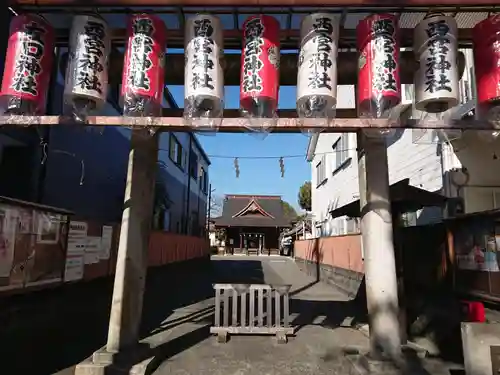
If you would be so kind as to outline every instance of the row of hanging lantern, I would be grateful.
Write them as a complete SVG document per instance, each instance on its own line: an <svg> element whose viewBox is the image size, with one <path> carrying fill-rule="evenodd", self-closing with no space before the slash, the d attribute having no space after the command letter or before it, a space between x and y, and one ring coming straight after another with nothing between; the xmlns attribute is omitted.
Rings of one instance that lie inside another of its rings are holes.
<svg viewBox="0 0 500 375"><path fill-rule="evenodd" d="M45 19L37 15L18 15L12 20L1 93L3 103L9 114L43 115L51 75L55 42L54 30ZM218 17L202 14L188 19L185 28L185 87L184 116L188 125L217 128L222 120L224 106L223 29ZM364 19L357 25L357 41L359 54L357 91L358 115L362 118L377 118L390 116L391 111L401 100L399 57L400 52L398 18L392 14L375 14ZM297 114L304 125L309 121L331 121L335 116L337 101L337 63L340 16L327 13L317 13L305 17L301 26L301 40L297 77ZM160 116L163 97L167 31L162 19L150 14L129 16L120 98L125 116ZM429 14L415 28L413 49L417 64L415 79L415 109L429 113L442 113L459 103L457 55L457 26L455 18L441 14ZM250 122L251 127L271 127L277 119L280 53L280 26L275 17L257 14L248 18L243 25L243 46L241 58L240 107L243 116L260 122ZM69 42L69 57L65 76L64 99L66 112L83 121L90 114L96 114L106 101L108 81L108 62L110 51L110 31L104 19L94 14L74 16ZM478 114L489 119L498 117L497 105L500 99L500 17L492 16L476 25L473 31L475 70L477 80Z"/></svg>
<svg viewBox="0 0 500 375"><path fill-rule="evenodd" d="M500 15L493 15L475 26L473 30L474 56L475 73L477 94L477 103L476 112L478 117L494 121L495 125L500 119ZM491 131L482 131L478 132L479 136L486 141L495 141L500 135L500 130L495 130Z"/></svg>
<svg viewBox="0 0 500 375"><path fill-rule="evenodd" d="M396 16L391 14L382 14L368 17L359 23L357 31L358 48L360 52L359 63L358 94L358 115L363 118L398 117L399 113L394 109L401 102L401 94L399 56L400 50L398 20ZM415 109L433 115L444 112L458 104L459 100L458 84L459 78L457 56L458 49L457 40L457 25L454 18L440 14L429 14L415 27L413 51L416 63L416 71L414 77L415 103ZM365 131L367 136L384 136L394 132L389 130L370 130Z"/></svg>

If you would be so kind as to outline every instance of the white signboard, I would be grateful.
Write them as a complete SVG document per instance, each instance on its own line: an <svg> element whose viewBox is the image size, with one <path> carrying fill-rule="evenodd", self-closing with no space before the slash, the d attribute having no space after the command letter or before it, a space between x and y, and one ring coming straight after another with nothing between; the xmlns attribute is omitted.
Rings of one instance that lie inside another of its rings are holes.
<svg viewBox="0 0 500 375"><path fill-rule="evenodd" d="M83 278L84 270L84 261L83 256L68 258L66 260L64 279L66 281L74 281L79 280Z"/></svg>
<svg viewBox="0 0 500 375"><path fill-rule="evenodd" d="M68 257L77 256L84 256L87 242L87 234L88 226L86 222L71 221L69 230L68 235L68 242L67 255Z"/></svg>
<svg viewBox="0 0 500 375"><path fill-rule="evenodd" d="M98 263L100 260L101 246L101 237L93 236L87 236L87 240L85 254L84 258L85 260L85 264L91 264Z"/></svg>
<svg viewBox="0 0 500 375"><path fill-rule="evenodd" d="M112 243L113 226L104 226L102 227L102 231L101 248L100 259L105 260L109 259L110 258L110 254Z"/></svg>

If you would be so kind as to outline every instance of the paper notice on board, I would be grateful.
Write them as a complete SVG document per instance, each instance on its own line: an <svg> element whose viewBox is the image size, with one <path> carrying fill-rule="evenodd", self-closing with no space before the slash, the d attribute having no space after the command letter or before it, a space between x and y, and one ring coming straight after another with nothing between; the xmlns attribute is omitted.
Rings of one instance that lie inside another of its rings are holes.
<svg viewBox="0 0 500 375"><path fill-rule="evenodd" d="M87 240L85 254L84 258L85 260L85 264L91 264L98 263L100 260L101 246L101 237L91 236L87 236Z"/></svg>
<svg viewBox="0 0 500 375"><path fill-rule="evenodd" d="M14 253L17 225L18 221L16 209L1 205L0 208L0 277L10 277L14 259Z"/></svg>
<svg viewBox="0 0 500 375"><path fill-rule="evenodd" d="M64 281L74 281L83 279L84 269L84 257L82 256L77 257L67 258L66 261L64 277Z"/></svg>
<svg viewBox="0 0 500 375"><path fill-rule="evenodd" d="M77 256L84 256L87 243L87 233L88 227L86 222L70 221L70 226L68 234L68 240L67 255L68 257Z"/></svg>
<svg viewBox="0 0 500 375"><path fill-rule="evenodd" d="M113 227L111 226L103 226L102 229L101 248L100 259L105 260L109 259L111 250L112 242Z"/></svg>

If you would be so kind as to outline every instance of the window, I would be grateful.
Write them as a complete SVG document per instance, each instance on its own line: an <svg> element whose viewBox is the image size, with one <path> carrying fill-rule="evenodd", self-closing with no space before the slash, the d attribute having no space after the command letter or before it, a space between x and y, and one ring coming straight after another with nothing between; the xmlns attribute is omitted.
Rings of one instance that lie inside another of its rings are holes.
<svg viewBox="0 0 500 375"><path fill-rule="evenodd" d="M469 100L472 99L471 90L470 84L468 80L464 78L465 79L460 80L459 85L459 93L460 103L465 103Z"/></svg>
<svg viewBox="0 0 500 375"><path fill-rule="evenodd" d="M343 219L339 219L338 218L336 227L335 229L336 233L334 234L338 235L342 235L346 234L346 229L345 225L346 223Z"/></svg>
<svg viewBox="0 0 500 375"><path fill-rule="evenodd" d="M344 132L333 145L332 147L335 153L335 161L333 171L334 173L345 165L350 159L350 152L349 147L350 149L349 134Z"/></svg>
<svg viewBox="0 0 500 375"><path fill-rule="evenodd" d="M183 150L182 146L175 136L172 134L170 134L170 141L169 156L172 161L179 167L183 170Z"/></svg>
<svg viewBox="0 0 500 375"><path fill-rule="evenodd" d="M59 215L38 212L37 215L38 221L37 234L37 238L36 242L42 244L56 244L59 242L60 232L60 226L62 219Z"/></svg>
<svg viewBox="0 0 500 375"><path fill-rule="evenodd" d="M493 209L496 209L500 208L500 192L495 192L494 190L493 195Z"/></svg>
<svg viewBox="0 0 500 375"><path fill-rule="evenodd" d="M477 97L475 77L474 67L470 67L469 69L470 77L469 75L471 86L471 99L475 98Z"/></svg>
<svg viewBox="0 0 500 375"><path fill-rule="evenodd" d="M349 217L347 217L346 220L346 227L347 225L346 231L347 229L346 234L353 234L360 233L360 222L359 218Z"/></svg>
<svg viewBox="0 0 500 375"><path fill-rule="evenodd" d="M316 180L317 186L321 185L326 179L326 175L325 171L326 165L326 157L324 154L321 158L321 160L316 166Z"/></svg>
<svg viewBox="0 0 500 375"><path fill-rule="evenodd" d="M204 168L202 167L201 166L200 171L199 183L202 191L206 194L208 189L208 177L206 172Z"/></svg>
<svg viewBox="0 0 500 375"><path fill-rule="evenodd" d="M189 164L189 174L192 178L197 179L198 177L198 167L199 169L198 160L198 155L192 150L190 151Z"/></svg>
<svg viewBox="0 0 500 375"><path fill-rule="evenodd" d="M414 99L414 85L412 84L405 84L404 87L403 95L403 99L402 102L405 103L412 103Z"/></svg>
<svg viewBox="0 0 500 375"><path fill-rule="evenodd" d="M468 81L464 81L464 99L463 101L464 103L472 99L472 96L470 90L470 85Z"/></svg>

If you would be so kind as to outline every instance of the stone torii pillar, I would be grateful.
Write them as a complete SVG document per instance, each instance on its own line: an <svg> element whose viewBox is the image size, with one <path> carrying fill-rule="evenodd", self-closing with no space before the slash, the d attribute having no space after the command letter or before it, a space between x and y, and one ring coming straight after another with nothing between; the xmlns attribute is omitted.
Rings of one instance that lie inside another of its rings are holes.
<svg viewBox="0 0 500 375"><path fill-rule="evenodd" d="M106 350L112 353L137 344L142 312L143 298L148 261L149 238L153 213L154 191L158 153L158 133L152 136L140 130L133 130L132 134L123 211L118 251L110 320Z"/></svg>
<svg viewBox="0 0 500 375"><path fill-rule="evenodd" d="M138 342L148 261L149 236L151 228L154 200L154 190L158 152L158 142L159 134L150 137L146 130L132 130L127 178L115 275L107 343L105 348L94 353L92 359L79 364L75 371L75 375L102 375L110 373L119 373L128 374L135 363L134 357L139 353Z"/></svg>
<svg viewBox="0 0 500 375"><path fill-rule="evenodd" d="M398 290L394 249L391 204L389 193L389 182L386 139L382 138L370 138L358 133L358 168L360 199L362 243L364 252L364 262L367 304L369 320L371 354L374 358L401 359L401 338L399 320Z"/></svg>

